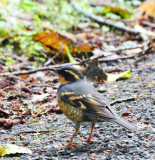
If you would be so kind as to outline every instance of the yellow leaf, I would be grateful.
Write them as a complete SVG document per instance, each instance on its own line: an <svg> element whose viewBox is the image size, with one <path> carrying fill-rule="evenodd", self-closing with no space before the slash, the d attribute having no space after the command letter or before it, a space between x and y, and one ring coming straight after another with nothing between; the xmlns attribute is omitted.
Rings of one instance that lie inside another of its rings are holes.
<svg viewBox="0 0 155 160"><path fill-rule="evenodd" d="M76 59L75 61L71 54L67 45L63 45L64 51L65 49L66 54L68 57L70 62L72 63L77 62Z"/></svg>
<svg viewBox="0 0 155 160"><path fill-rule="evenodd" d="M71 54L67 45L63 45L64 51L65 49L66 54L68 57L70 62L72 63L77 62L73 57ZM78 65L74 65L77 69L81 70L82 68Z"/></svg>
<svg viewBox="0 0 155 160"><path fill-rule="evenodd" d="M130 70L117 74L107 74L108 78L107 76L107 81L109 82L113 82L121 78L130 78L131 76L130 72L132 71Z"/></svg>
<svg viewBox="0 0 155 160"><path fill-rule="evenodd" d="M32 151L29 149L24 147L16 146L18 145L8 144L1 144L0 147L0 154L2 157L6 155L19 153L20 154L32 154Z"/></svg>

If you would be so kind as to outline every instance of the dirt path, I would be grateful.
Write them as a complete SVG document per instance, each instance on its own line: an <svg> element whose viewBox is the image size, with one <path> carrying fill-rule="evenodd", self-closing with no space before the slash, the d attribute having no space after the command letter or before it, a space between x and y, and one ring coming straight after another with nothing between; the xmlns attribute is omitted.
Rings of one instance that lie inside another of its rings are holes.
<svg viewBox="0 0 155 160"><path fill-rule="evenodd" d="M128 102L123 102L119 104L113 106L120 116L123 113L132 113L133 115L131 121L135 122L139 128L138 132L133 133L129 132L123 128L117 125L109 123L104 123L96 124L93 135L94 144L82 142L81 143L80 139L87 138L89 134L90 130L90 126L82 126L79 134L75 137L74 142L78 144L78 147L68 148L64 147L67 143L73 133L73 124L62 114L43 114L39 117L37 117L33 122L29 115L26 119L27 123L25 124L19 124L14 126L8 130L0 130L0 135L1 143L10 143L15 144L21 146L25 146L29 148L33 151L33 155L20 155L16 157L9 157L1 158L8 160L19 159L21 160L26 159L37 160L44 159L48 160L53 159L96 159L111 160L130 159L137 160L139 159L144 160L148 159L151 160L155 159L154 153L155 147L155 143L154 138L155 134L154 125L154 119L153 119L155 112L155 98L155 55L150 54L145 61L139 62L137 68L133 65L134 60L125 60L121 62L117 63L103 64L104 68L113 67L129 68L129 66L132 66L132 77L128 79L119 81L112 83L103 84L97 88L104 87L107 92L101 93L110 101L125 98L133 96L138 96L137 100Z"/></svg>

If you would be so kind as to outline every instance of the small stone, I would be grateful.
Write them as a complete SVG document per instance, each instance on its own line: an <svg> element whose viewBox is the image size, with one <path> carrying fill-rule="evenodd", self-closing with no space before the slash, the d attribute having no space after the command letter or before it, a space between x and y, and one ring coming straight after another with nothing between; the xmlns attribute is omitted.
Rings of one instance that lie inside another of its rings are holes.
<svg viewBox="0 0 155 160"><path fill-rule="evenodd" d="M93 85L96 89L99 85L97 84L93 84Z"/></svg>
<svg viewBox="0 0 155 160"><path fill-rule="evenodd" d="M45 74L45 73L41 71L39 72L38 72L34 75L35 79L42 80L40 81L44 80Z"/></svg>
<svg viewBox="0 0 155 160"><path fill-rule="evenodd" d="M135 135L133 133L129 133L128 136L128 138L131 138Z"/></svg>
<svg viewBox="0 0 155 160"><path fill-rule="evenodd" d="M0 130L0 134L5 134L8 133L4 130Z"/></svg>
<svg viewBox="0 0 155 160"><path fill-rule="evenodd" d="M150 149L150 153L154 153L154 149L152 149L154 148Z"/></svg>
<svg viewBox="0 0 155 160"><path fill-rule="evenodd" d="M128 145L124 144L120 143L121 144L116 144L116 147L119 148L123 148L127 146Z"/></svg>
<svg viewBox="0 0 155 160"><path fill-rule="evenodd" d="M129 152L129 154L132 154L136 151L134 149L130 149Z"/></svg>
<svg viewBox="0 0 155 160"><path fill-rule="evenodd" d="M150 66L150 70L155 71L155 66Z"/></svg>
<svg viewBox="0 0 155 160"><path fill-rule="evenodd" d="M103 93L106 92L106 88L103 86L101 86L98 90L99 93Z"/></svg>
<svg viewBox="0 0 155 160"><path fill-rule="evenodd" d="M117 156L117 159L122 160L126 159L125 158L124 155L119 155L121 156Z"/></svg>

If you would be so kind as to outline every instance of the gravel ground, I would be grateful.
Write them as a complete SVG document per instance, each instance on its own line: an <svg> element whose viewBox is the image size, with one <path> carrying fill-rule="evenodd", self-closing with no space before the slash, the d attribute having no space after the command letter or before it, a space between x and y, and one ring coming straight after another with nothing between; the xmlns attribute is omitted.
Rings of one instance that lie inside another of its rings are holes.
<svg viewBox="0 0 155 160"><path fill-rule="evenodd" d="M137 68L133 65L134 60L128 60L121 62L117 63L103 64L103 67L120 67L127 68L132 65L132 77L128 79L119 81L113 83L109 83L103 84L98 87L100 90L104 88L107 91L102 93L110 102L117 99L121 99L134 96L138 96L137 100L133 101L124 102L117 104L113 105L113 107L117 112L120 116L123 113L132 113L133 115L131 119L132 122L137 124L138 128L136 132L132 133L127 130L116 124L106 123L102 123L96 124L93 134L93 140L95 140L94 144L91 143L81 142L80 139L87 138L90 132L90 126L82 126L80 131L73 141L80 146L69 148L64 147L68 142L70 138L74 131L74 125L62 114L55 114L43 115L37 119L33 122L31 122L29 117L27 117L27 124L19 124L14 126L9 130L0 130L0 135L1 143L10 143L15 144L21 146L25 146L29 148L33 151L33 155L20 155L16 157L9 157L1 158L6 160L21 159L29 159L33 160L40 159L87 159L118 160L127 160L131 159L136 160L136 159L147 160L147 159L151 160L155 159L155 153L154 155L155 147L155 136L154 121L155 107L154 109L155 101L154 102L155 94L154 92L155 88L155 55L150 54L145 61L139 62ZM35 133L30 131L39 131Z"/></svg>

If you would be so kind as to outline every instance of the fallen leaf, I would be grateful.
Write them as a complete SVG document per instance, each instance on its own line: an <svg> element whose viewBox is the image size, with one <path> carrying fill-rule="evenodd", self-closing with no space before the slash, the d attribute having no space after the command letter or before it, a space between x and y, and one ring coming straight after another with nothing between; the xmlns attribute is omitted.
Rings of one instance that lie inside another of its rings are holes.
<svg viewBox="0 0 155 160"><path fill-rule="evenodd" d="M0 126L3 126L4 123L6 123L6 119L2 118L0 118Z"/></svg>
<svg viewBox="0 0 155 160"><path fill-rule="evenodd" d="M46 99L49 95L47 92L46 94L38 95L33 95L31 101L34 102L40 102Z"/></svg>
<svg viewBox="0 0 155 160"><path fill-rule="evenodd" d="M146 0L148 1L144 1L141 6L139 6L138 10L143 11L141 12L145 13L146 16L150 16L154 18L155 18L155 0Z"/></svg>
<svg viewBox="0 0 155 160"><path fill-rule="evenodd" d="M1 144L0 147L0 154L2 157L6 155L19 153L20 154L32 154L32 151L29 149L24 147L16 146L18 145L8 144Z"/></svg>
<svg viewBox="0 0 155 160"><path fill-rule="evenodd" d="M29 77L29 74L25 74L18 76L21 78L25 78Z"/></svg>
<svg viewBox="0 0 155 160"><path fill-rule="evenodd" d="M0 118L0 126L1 126L6 129L10 129L14 124L13 122L9 120L4 118Z"/></svg>
<svg viewBox="0 0 155 160"><path fill-rule="evenodd" d="M49 50L49 49L53 49L57 52L56 53L62 49L62 44L65 45L67 45L71 51L78 53L81 52L92 52L92 51L91 47L87 44L82 44L76 43L78 42L74 39L69 38L62 34L52 31L50 32L39 32L34 38L35 40L40 42L43 43L45 48ZM66 55L66 51L64 49L62 52L62 55Z"/></svg>
<svg viewBox="0 0 155 160"><path fill-rule="evenodd" d="M4 123L3 127L6 129L9 129L15 124L11 121L6 121L8 122Z"/></svg>
<svg viewBox="0 0 155 160"><path fill-rule="evenodd" d="M125 119L127 119L131 118L132 114L130 113L122 113L121 117Z"/></svg>
<svg viewBox="0 0 155 160"><path fill-rule="evenodd" d="M11 109L14 110L14 109L18 110L20 108L21 104L17 103L13 104L12 103Z"/></svg>
<svg viewBox="0 0 155 160"><path fill-rule="evenodd" d="M6 119L9 115L10 114L6 111L4 111L0 109L0 117L5 117Z"/></svg>
<svg viewBox="0 0 155 160"><path fill-rule="evenodd" d="M106 72L107 78L108 83L109 82L113 82L119 79L124 78L130 78L131 76L130 72L132 71L130 70L117 74L107 74Z"/></svg>
<svg viewBox="0 0 155 160"><path fill-rule="evenodd" d="M121 117L122 115L123 117L126 116L131 116L131 113L122 113Z"/></svg>
<svg viewBox="0 0 155 160"><path fill-rule="evenodd" d="M8 24L4 21L1 20L0 23L0 39L3 38L8 38L10 34L10 28L9 24Z"/></svg>
<svg viewBox="0 0 155 160"><path fill-rule="evenodd" d="M66 52L66 54L68 57L70 62L72 63L77 62L73 57L71 54L67 45L62 45L65 47L63 47ZM81 65L74 65L77 69L81 70L83 69L79 66Z"/></svg>
<svg viewBox="0 0 155 160"><path fill-rule="evenodd" d="M104 3L103 6L104 6L103 10L100 11L99 10L100 14L106 15L107 18L115 19L119 19L120 17L124 19L130 19L132 14L129 10L124 8L121 6L112 5L107 3L108 4Z"/></svg>

